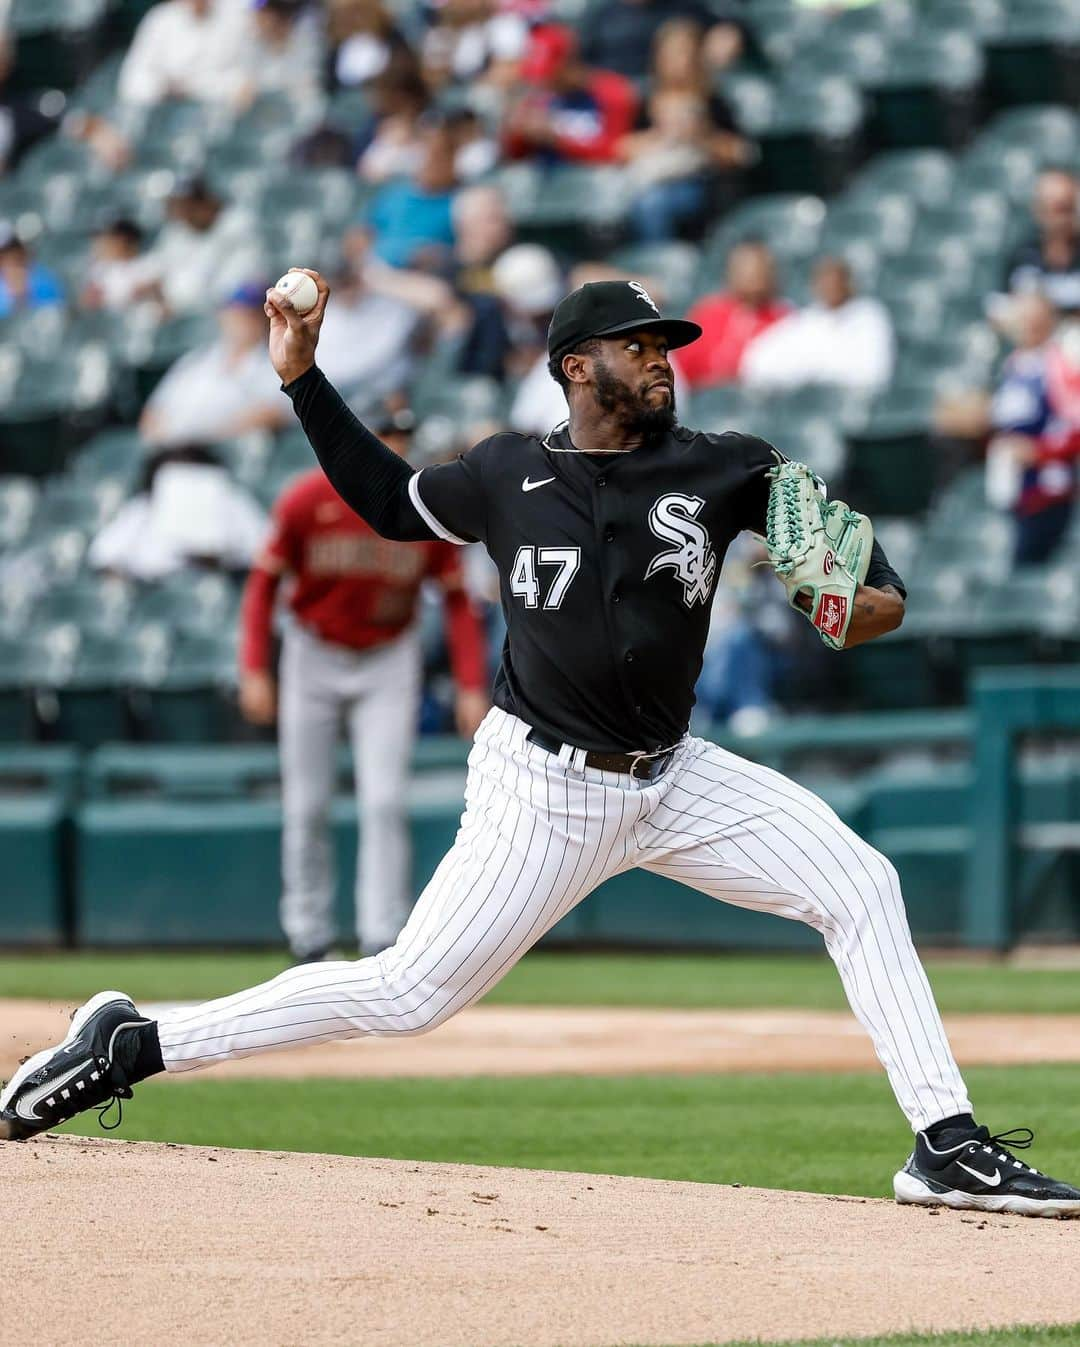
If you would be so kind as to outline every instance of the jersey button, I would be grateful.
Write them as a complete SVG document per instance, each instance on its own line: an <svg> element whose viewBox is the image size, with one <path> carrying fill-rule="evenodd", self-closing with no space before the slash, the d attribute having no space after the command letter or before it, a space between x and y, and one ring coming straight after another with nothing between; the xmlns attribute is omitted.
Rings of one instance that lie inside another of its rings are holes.
<svg viewBox="0 0 1080 1347"><path fill-rule="evenodd" d="M604 536L604 540L609 543L613 541L615 537L615 532L613 528L610 527L606 529Z"/></svg>
<svg viewBox="0 0 1080 1347"><path fill-rule="evenodd" d="M606 484L606 478L601 476L596 479L596 487L604 487Z"/></svg>
<svg viewBox="0 0 1080 1347"><path fill-rule="evenodd" d="M633 651L630 650L625 653L624 659L627 664L630 664L634 662L635 656Z"/></svg>
<svg viewBox="0 0 1080 1347"><path fill-rule="evenodd" d="M612 602L616 604L621 602L621 594L616 590L611 594Z"/></svg>

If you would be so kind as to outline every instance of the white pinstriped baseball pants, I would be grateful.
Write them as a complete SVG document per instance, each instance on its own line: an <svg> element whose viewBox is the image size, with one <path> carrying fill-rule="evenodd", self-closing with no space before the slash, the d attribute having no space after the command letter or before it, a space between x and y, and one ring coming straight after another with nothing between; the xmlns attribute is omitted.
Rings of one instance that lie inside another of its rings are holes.
<svg viewBox="0 0 1080 1347"><path fill-rule="evenodd" d="M465 810L454 845L437 868L394 946L374 958L297 967L254 989L161 1016L159 1030L165 1068L174 1073L278 1048L370 1035L419 1034L434 1028L487 992L545 932L604 880L635 865L672 878L724 901L805 922L822 934L854 1012L869 1034L903 1111L915 1129L972 1108L907 926L897 875L891 863L853 833L819 798L781 775L693 737L682 740L668 769L653 783L587 768L576 772L526 739L526 724L494 708L480 727L470 756Z"/></svg>

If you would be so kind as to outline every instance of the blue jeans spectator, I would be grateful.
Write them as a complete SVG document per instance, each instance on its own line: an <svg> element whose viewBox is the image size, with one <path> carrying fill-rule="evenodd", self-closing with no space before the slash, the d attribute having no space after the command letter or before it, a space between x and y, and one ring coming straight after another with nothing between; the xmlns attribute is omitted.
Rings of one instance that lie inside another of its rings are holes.
<svg viewBox="0 0 1080 1347"><path fill-rule="evenodd" d="M631 220L635 236L642 242L662 242L678 237L683 227L702 215L707 203L707 188L705 180L699 177L663 181L645 189L631 207Z"/></svg>
<svg viewBox="0 0 1080 1347"><path fill-rule="evenodd" d="M776 669L776 657L768 642L744 619L738 619L717 637L711 637L705 652L703 667L696 686L698 705L714 719L726 721L738 712L749 708L765 710L771 706Z"/></svg>

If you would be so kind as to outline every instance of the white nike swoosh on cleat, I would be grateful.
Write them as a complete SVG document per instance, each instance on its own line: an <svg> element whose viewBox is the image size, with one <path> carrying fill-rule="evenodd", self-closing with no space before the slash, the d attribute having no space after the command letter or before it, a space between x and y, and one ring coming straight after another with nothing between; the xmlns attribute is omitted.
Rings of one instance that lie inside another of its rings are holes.
<svg viewBox="0 0 1080 1347"><path fill-rule="evenodd" d="M533 482L527 475L523 481L521 489L526 493L554 481L554 477Z"/></svg>
<svg viewBox="0 0 1080 1347"><path fill-rule="evenodd" d="M13 1110L18 1117L29 1123L40 1123L42 1120L36 1111L37 1104L44 1098L49 1097L60 1091L66 1084L85 1069L86 1063L84 1059L66 1073L23 1095L15 1100Z"/></svg>
<svg viewBox="0 0 1080 1347"><path fill-rule="evenodd" d="M957 1160L958 1166L973 1176L990 1186L995 1187L999 1185L1002 1177L999 1169L996 1169L993 1175L989 1175L971 1168Z"/></svg>

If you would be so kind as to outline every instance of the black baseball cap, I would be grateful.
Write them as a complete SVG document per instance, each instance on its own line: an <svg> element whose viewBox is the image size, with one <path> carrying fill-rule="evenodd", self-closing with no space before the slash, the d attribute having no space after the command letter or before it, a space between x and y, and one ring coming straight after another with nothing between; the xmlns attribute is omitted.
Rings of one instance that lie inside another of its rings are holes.
<svg viewBox="0 0 1080 1347"><path fill-rule="evenodd" d="M554 311L548 331L548 352L552 355L570 348L587 339L646 329L661 331L667 338L671 350L686 345L700 338L703 329L688 320L663 318L644 286L635 281L603 281L586 283L562 299Z"/></svg>

